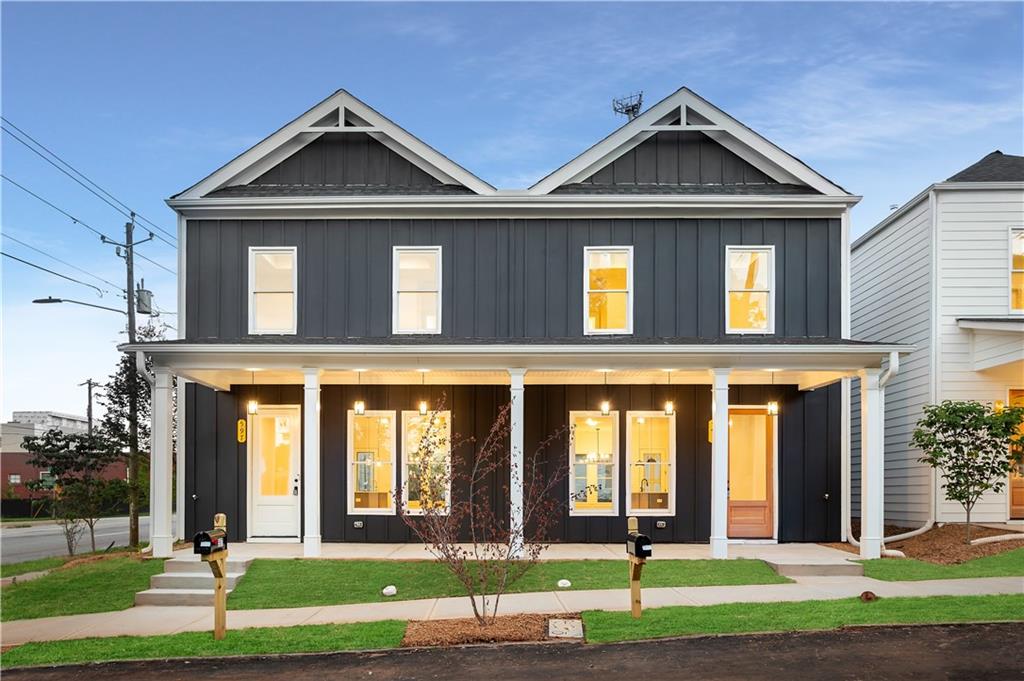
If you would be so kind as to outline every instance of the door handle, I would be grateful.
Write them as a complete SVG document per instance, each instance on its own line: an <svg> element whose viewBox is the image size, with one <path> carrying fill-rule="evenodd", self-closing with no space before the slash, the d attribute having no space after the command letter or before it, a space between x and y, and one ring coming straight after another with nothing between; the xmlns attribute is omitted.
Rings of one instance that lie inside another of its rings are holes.
<svg viewBox="0 0 1024 681"><path fill-rule="evenodd" d="M293 481L293 487L292 492L293 496L298 496L299 494L299 479L297 476Z"/></svg>
<svg viewBox="0 0 1024 681"><path fill-rule="evenodd" d="M194 493L191 496L192 500L194 501L198 499L198 495Z"/></svg>

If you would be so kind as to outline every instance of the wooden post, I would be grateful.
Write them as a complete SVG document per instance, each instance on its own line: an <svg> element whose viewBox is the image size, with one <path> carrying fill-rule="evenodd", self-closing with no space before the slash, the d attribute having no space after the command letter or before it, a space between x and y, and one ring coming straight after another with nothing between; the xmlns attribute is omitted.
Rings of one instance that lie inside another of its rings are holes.
<svg viewBox="0 0 1024 681"><path fill-rule="evenodd" d="M630 590L631 602L631 612L632 618L637 619L641 617L642 610L641 593L641 577L642 569L647 559L630 554L629 557ZM638 533L638 519L635 517L629 517L627 521L627 528L629 533Z"/></svg>
<svg viewBox="0 0 1024 681"><path fill-rule="evenodd" d="M229 551L225 550L211 554L201 556L202 560L209 563L213 575L215 579L214 596L214 640L223 640L226 632L226 563ZM227 519L225 514L219 513L214 516L214 529L226 530Z"/></svg>

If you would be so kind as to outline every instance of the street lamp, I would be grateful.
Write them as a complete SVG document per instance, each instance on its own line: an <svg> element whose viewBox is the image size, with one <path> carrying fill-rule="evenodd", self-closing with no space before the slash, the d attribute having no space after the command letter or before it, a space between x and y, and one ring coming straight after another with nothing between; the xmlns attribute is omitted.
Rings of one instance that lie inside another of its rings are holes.
<svg viewBox="0 0 1024 681"><path fill-rule="evenodd" d="M36 304L44 304L67 303L80 305L119 313L127 316L127 312L116 308L108 307L85 302L61 298L55 298L50 296L46 298L34 299L32 302Z"/></svg>

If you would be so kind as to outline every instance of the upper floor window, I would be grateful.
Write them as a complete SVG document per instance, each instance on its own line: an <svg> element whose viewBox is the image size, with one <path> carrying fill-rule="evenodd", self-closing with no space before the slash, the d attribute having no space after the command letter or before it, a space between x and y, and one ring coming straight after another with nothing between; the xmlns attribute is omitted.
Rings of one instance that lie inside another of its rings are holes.
<svg viewBox="0 0 1024 681"><path fill-rule="evenodd" d="M585 318L585 334L632 334L632 286L633 282L632 261L633 247L587 247L584 254Z"/></svg>
<svg viewBox="0 0 1024 681"><path fill-rule="evenodd" d="M20 474L9 474L8 479L10 484L16 485L21 484L22 480Z"/></svg>
<svg viewBox="0 0 1024 681"><path fill-rule="evenodd" d="M249 334L296 334L297 306L297 249L293 247L250 247L249 252Z"/></svg>
<svg viewBox="0 0 1024 681"><path fill-rule="evenodd" d="M727 246L725 256L726 265L725 286L725 304L726 334L774 334L774 291L775 283L773 246Z"/></svg>
<svg viewBox="0 0 1024 681"><path fill-rule="evenodd" d="M1024 313L1024 228L1015 228L1011 230L1010 299L1010 308L1013 313Z"/></svg>
<svg viewBox="0 0 1024 681"><path fill-rule="evenodd" d="M393 334L437 334L441 332L441 246L425 247L395 247L393 259Z"/></svg>

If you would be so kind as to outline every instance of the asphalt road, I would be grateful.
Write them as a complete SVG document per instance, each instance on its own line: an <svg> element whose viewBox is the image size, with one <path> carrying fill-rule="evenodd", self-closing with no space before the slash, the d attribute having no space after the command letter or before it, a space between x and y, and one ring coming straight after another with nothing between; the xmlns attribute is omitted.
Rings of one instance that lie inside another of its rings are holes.
<svg viewBox="0 0 1024 681"><path fill-rule="evenodd" d="M0 530L0 563L6 564L46 557L67 555L67 544L61 527L53 523L34 523L29 527L5 527ZM113 540L118 545L127 545L128 537L128 517L103 518L96 525L96 539L97 549L105 549ZM149 536L149 516L140 516L140 541L147 543ZM86 553L91 547L87 529L83 534L79 543L79 551Z"/></svg>
<svg viewBox="0 0 1024 681"><path fill-rule="evenodd" d="M607 645L539 644L402 650L376 653L348 653L124 663L28 670L5 670L5 680L23 679L44 680L96 678L106 681L126 680L231 679L287 680L366 679L376 681L444 679L500 679L504 681L535 681L539 679L640 679L644 681L695 679L718 681L729 679L760 679L780 681L867 679L957 679L1014 681L1024 679L1024 627L1019 622L987 625L939 625L904 627L872 627L821 632L709 637Z"/></svg>

